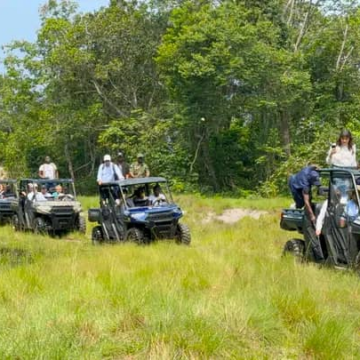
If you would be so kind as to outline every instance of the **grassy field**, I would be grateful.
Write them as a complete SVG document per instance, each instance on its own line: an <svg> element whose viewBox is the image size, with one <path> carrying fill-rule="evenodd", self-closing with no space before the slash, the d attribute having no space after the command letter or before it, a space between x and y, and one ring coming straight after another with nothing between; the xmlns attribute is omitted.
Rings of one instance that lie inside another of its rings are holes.
<svg viewBox="0 0 360 360"><path fill-rule="evenodd" d="M191 227L193 240L192 247L179 246L169 241L159 242L149 246L141 247L131 244L95 247L90 244L90 223L87 236L72 234L61 240L13 232L10 227L0 228L0 359L9 359L355 359L360 358L360 281L354 274L298 264L290 258L280 258L283 245L292 234L279 229L279 210L290 203L288 199L266 200L243 200L182 196L177 199L186 212L183 222ZM209 212L220 214L224 209L240 207L267 210L268 214L257 220L247 217L232 225L216 221L206 224L202 222ZM85 207L96 205L96 198L81 198Z"/></svg>

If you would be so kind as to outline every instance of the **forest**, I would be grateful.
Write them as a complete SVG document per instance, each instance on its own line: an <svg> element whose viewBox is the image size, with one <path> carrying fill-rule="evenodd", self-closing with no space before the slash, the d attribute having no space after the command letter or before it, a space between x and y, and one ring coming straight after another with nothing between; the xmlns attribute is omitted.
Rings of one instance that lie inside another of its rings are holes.
<svg viewBox="0 0 360 360"><path fill-rule="evenodd" d="M74 177L81 194L92 194L96 188L95 175L103 155L124 151L128 162L132 162L139 151L144 153L152 174L169 178L177 192L195 191L245 196L255 193L265 196L273 196L285 192L287 176L311 161L323 166L330 141L335 141L340 129L346 127L352 131L356 141L360 139L360 82L359 76L360 54L360 4L354 0L132 0L110 0L109 5L91 13L78 13L75 1L49 0L40 9L41 26L35 42L15 41L5 46L4 71L0 76L0 123L1 161L12 177L35 176L45 155L50 155L59 167L60 177Z"/></svg>

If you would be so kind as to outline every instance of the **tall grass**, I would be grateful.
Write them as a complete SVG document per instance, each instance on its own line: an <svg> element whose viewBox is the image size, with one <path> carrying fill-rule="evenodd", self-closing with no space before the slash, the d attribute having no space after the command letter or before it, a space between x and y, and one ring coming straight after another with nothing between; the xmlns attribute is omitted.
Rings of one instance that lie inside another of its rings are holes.
<svg viewBox="0 0 360 360"><path fill-rule="evenodd" d="M142 247L129 244L94 247L90 245L90 223L87 236L74 233L61 240L14 232L9 226L0 229L0 247L7 250L0 253L0 337L0 358L40 359L196 359L200 358L261 359L350 359L359 357L360 290L359 279L352 273L321 269L314 265L301 265L288 258L281 258L282 246L291 234L279 230L277 210L290 202L286 199L271 202L262 200L241 200L182 196L177 198L186 213L183 221L191 226L193 242L190 247L178 246L169 240ZM220 213L224 208L248 207L270 211L259 220L245 218L232 226L216 220L206 224L201 223L209 211ZM82 202L88 207L96 206L97 198L83 198ZM18 253L19 261L10 261Z"/></svg>

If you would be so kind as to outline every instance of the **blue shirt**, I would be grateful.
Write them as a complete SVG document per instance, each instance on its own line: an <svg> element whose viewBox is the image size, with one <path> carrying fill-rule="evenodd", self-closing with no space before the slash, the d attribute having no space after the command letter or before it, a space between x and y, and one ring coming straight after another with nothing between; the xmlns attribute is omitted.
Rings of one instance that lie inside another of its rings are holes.
<svg viewBox="0 0 360 360"><path fill-rule="evenodd" d="M295 189L297 190L301 190L305 193L309 193L311 189L311 186L314 185L319 186L320 184L319 178L319 174L315 169L313 166L309 166L305 167L299 172L291 177L290 182L290 186Z"/></svg>

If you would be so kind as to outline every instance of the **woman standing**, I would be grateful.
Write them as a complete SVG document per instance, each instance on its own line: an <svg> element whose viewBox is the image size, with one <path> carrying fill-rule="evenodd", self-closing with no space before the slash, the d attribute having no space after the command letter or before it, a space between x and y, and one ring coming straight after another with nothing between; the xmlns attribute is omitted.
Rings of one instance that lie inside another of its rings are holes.
<svg viewBox="0 0 360 360"><path fill-rule="evenodd" d="M326 163L333 166L340 167L352 167L357 168L356 153L356 146L353 142L353 139L350 131L346 129L342 130L338 139L336 143L332 145L329 151L326 159Z"/></svg>

